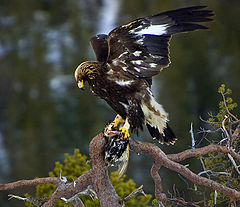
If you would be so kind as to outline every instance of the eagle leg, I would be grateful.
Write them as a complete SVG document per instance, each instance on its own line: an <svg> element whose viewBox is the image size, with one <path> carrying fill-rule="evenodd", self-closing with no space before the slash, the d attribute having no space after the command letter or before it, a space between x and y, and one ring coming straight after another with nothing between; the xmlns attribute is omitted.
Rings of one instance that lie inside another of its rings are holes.
<svg viewBox="0 0 240 207"><path fill-rule="evenodd" d="M124 138L128 138L130 136L129 131L130 125L128 121L128 119L126 119L124 125L118 129L122 132L122 133L124 136Z"/></svg>
<svg viewBox="0 0 240 207"><path fill-rule="evenodd" d="M118 113L113 122L114 123L114 127L117 127L119 123L124 123L125 121Z"/></svg>

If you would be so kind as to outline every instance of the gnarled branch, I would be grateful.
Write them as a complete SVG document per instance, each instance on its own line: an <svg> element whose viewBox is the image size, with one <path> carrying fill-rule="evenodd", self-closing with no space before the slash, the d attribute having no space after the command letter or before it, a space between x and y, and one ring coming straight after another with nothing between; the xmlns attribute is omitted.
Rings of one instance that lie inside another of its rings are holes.
<svg viewBox="0 0 240 207"><path fill-rule="evenodd" d="M121 206L121 201L113 187L110 181L107 168L104 161L104 154L103 152L105 141L102 133L101 133L92 139L89 148L90 159L91 158L92 167L89 171L77 178L74 182L65 184L60 178L40 178L32 180L24 180L6 184L0 184L0 190L4 190L27 186L34 186L40 184L54 184L58 187L51 197L44 205L44 207L54 206L57 201L63 197L68 200L81 191L82 191L91 185L97 194L99 200L102 207L114 206L119 207ZM229 197L233 200L240 198L240 192L222 185L207 178L197 175L184 166L178 163L178 162L191 157L202 156L208 153L217 152L227 154L229 154L236 159L240 161L240 155L233 150L223 146L215 145L210 145L205 147L194 149L186 150L180 153L167 155L157 146L153 144L145 142L140 142L130 138L130 149L134 152L147 155L151 157L155 160L151 170L151 174L155 183L155 197L164 204L168 199L164 193L162 193L161 183L161 179L158 173L160 166L163 166L179 173L194 183L197 184L206 186L218 191Z"/></svg>
<svg viewBox="0 0 240 207"><path fill-rule="evenodd" d="M134 152L148 155L163 166L174 171L179 173L191 181L196 184L203 185L211 188L214 190L216 190L233 199L237 199L240 198L240 192L222 185L214 181L204 177L197 175L190 170L184 166L170 159L169 158L160 148L153 144L149 143L138 142L138 141L131 139L130 142L130 147ZM230 153L230 151L221 150L224 148L218 147L213 147L210 145L205 147L196 149L187 150L183 152L182 156L184 159L184 157L188 158L191 153L188 152L192 152L193 155L196 150L195 156L201 156L207 153L206 152L210 153L213 152L223 152ZM176 159L177 155L175 155L177 154L169 156ZM239 157L234 154L234 157Z"/></svg>

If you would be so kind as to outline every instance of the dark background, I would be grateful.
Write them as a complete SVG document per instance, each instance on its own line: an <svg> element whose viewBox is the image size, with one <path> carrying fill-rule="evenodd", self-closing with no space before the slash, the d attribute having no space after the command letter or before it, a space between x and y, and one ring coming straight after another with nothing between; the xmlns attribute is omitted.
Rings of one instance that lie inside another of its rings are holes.
<svg viewBox="0 0 240 207"><path fill-rule="evenodd" d="M48 176L48 172L53 169L55 161L63 161L65 152L72 153L74 148L80 148L81 153L88 154L88 145L92 137L101 131L107 122L113 119L115 113L103 101L92 95L88 89L82 92L77 88L73 75L75 68L83 61L95 58L89 44L90 37L98 33L107 33L117 26L128 22L136 18L186 6L199 5L206 5L215 12L214 22L205 23L210 29L176 36L171 40L171 65L155 78L153 89L157 99L169 113L171 126L177 135L179 141L173 146L162 146L163 150L168 153L178 152L191 147L191 139L189 133L190 123L193 122L197 144L208 144L197 131L201 127L207 127L199 118L207 119L209 112L216 113L220 97L217 93L218 86L222 83L233 90L232 98L240 104L240 51L240 1L234 0L191 1L173 0L70 0L0 0L0 183L5 183L22 179L30 179L37 177ZM152 162L149 158L131 153L126 177L134 179L138 186L144 184L145 193L153 193L153 183L149 173ZM188 186L183 178L170 171L161 169L160 173L163 179L165 191L173 191L173 183L187 200L196 195L187 189ZM7 201L9 192L0 192L0 206L24 206L21 201ZM199 160L187 160L185 163L196 172L202 171ZM148 133L141 133L137 139L153 142ZM31 189L25 188L19 191L10 191L22 195ZM196 196L198 200L203 196Z"/></svg>

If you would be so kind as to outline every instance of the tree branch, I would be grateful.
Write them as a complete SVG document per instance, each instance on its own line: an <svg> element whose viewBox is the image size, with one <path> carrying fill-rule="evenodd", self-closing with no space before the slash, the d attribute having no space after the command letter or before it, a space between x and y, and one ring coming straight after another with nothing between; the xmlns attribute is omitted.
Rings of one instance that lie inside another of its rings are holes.
<svg viewBox="0 0 240 207"><path fill-rule="evenodd" d="M6 184L0 184L0 190L8 190L17 188L27 186L34 186L42 184L51 184L58 185L62 182L61 181L59 178L55 177L48 177L44 178L39 178L31 180L22 180Z"/></svg>
<svg viewBox="0 0 240 207"><path fill-rule="evenodd" d="M163 193L162 192L162 187L161 178L158 172L161 166L160 162L154 161L154 163L151 169L151 175L154 181L155 187L155 195L156 199L160 201L165 205L166 205L167 198L165 194Z"/></svg>
<svg viewBox="0 0 240 207"><path fill-rule="evenodd" d="M179 173L194 183L197 184L206 186L218 191L231 198L234 199L240 198L240 192L230 188L224 186L216 182L206 178L197 175L184 166L169 159L169 158L160 148L155 145L154 144L141 142L131 139L130 142L130 149L135 152L145 154L150 156L155 159L155 162L158 162L165 167ZM207 152L206 151L202 149L202 154L200 153L202 148L199 148L196 153L198 156L202 155ZM210 152L219 152L218 150L223 148L211 148L216 150L211 150L213 151L207 150ZM191 150L188 151L192 152ZM205 149L207 148L206 146Z"/></svg>
<svg viewBox="0 0 240 207"><path fill-rule="evenodd" d="M101 206L108 207L116 206L117 207L121 207L120 203L120 199L112 185L112 184L108 175L108 171L104 160L104 153L103 151L105 142L105 138L104 138L102 133L92 139L92 140L89 147L89 154L91 158L92 168L93 172L91 177L92 185L94 189L97 194Z"/></svg>
<svg viewBox="0 0 240 207"><path fill-rule="evenodd" d="M52 195L50 199L42 206L45 207L49 207L54 206L54 205L57 201L63 197L64 198L69 199L79 192L80 192L87 188L89 184L90 185L91 185L91 181L92 169L87 172L79 177L73 182L68 184L63 183L63 182L60 184Z"/></svg>
<svg viewBox="0 0 240 207"><path fill-rule="evenodd" d="M195 157L197 157L205 155L209 153L216 152L218 152L226 154L231 154L232 156L233 157L240 161L240 155L238 154L232 149L225 146L215 145L210 145L203 147L199 148L191 149L186 150L177 154L171 154L167 155L168 159L173 160L171 161L179 162L188 158Z"/></svg>
<svg viewBox="0 0 240 207"><path fill-rule="evenodd" d="M93 138L89 146L89 151L92 167L89 171L79 177L73 183L65 183L59 178L40 178L32 180L23 180L7 184L0 184L0 190L4 190L17 188L25 186L33 186L41 184L53 184L57 186L56 190L48 201L42 207L49 207L54 205L60 198L70 199L91 185L96 193L102 207L108 207L112 206L121 207L121 201L111 183L109 177L107 168L105 164L103 151L105 143L105 139L102 133ZM153 144L145 142L140 142L130 138L130 149L136 153L145 154L151 157L155 160L151 170L151 174L155 184L155 197L164 204L168 201L170 201L162 191L161 183L161 179L158 173L161 165L178 173L179 173L194 183L197 184L206 186L218 191L231 198L232 200L240 198L240 192L222 185L207 178L197 175L187 168L176 162L178 162L191 157L202 156L208 153L217 152L231 155L235 160L240 160L240 155L235 152L235 151L224 146L216 145L211 145L200 148L186 150L180 153L167 155L157 146ZM81 202L77 202L75 206L82 206Z"/></svg>
<svg viewBox="0 0 240 207"><path fill-rule="evenodd" d="M13 189L25 186L33 186L41 184L53 184L57 186L56 191L52 195L50 199L42 207L49 207L53 206L57 201L63 197L66 199L70 199L76 194L84 190L90 185L92 185L98 196L100 203L102 207L110 207L112 206L121 207L120 200L113 187L109 178L107 169L104 162L103 156L103 152L105 141L102 132L100 134L93 138L89 146L89 152L92 164L92 168L87 172L79 177L73 182L67 184L61 181L61 179L56 177L41 178L30 180L23 180L11 183L5 184L0 184L0 190L4 190Z"/></svg>

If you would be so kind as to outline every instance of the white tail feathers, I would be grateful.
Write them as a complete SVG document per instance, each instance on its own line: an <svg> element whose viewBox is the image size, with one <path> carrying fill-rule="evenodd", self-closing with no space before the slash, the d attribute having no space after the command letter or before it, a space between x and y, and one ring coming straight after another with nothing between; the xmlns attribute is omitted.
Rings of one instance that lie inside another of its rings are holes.
<svg viewBox="0 0 240 207"><path fill-rule="evenodd" d="M148 124L157 128L161 134L164 134L164 128L166 128L168 119L167 117L168 115L167 113L159 103L157 103L153 96L150 96L150 100L148 102L142 101L141 106L143 112L145 117L145 124L149 123Z"/></svg>

